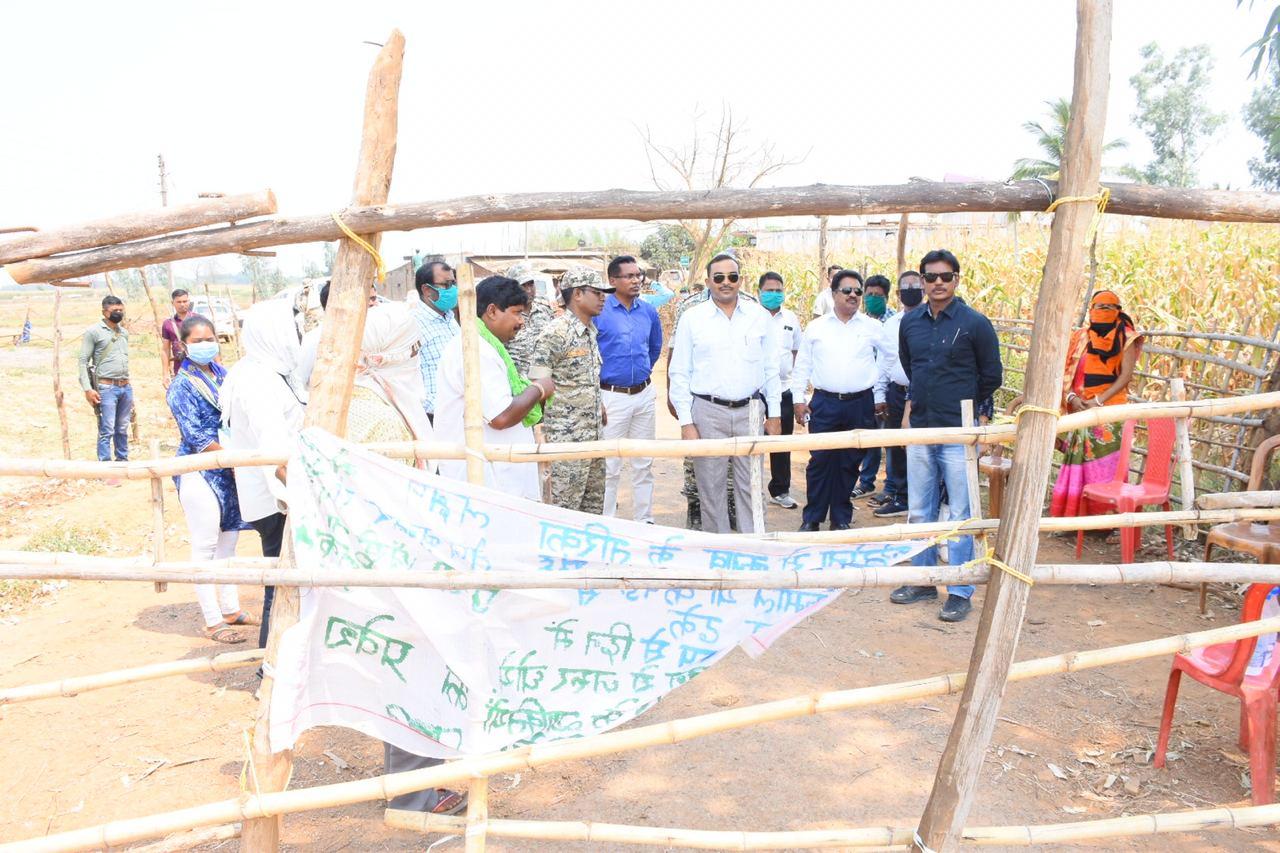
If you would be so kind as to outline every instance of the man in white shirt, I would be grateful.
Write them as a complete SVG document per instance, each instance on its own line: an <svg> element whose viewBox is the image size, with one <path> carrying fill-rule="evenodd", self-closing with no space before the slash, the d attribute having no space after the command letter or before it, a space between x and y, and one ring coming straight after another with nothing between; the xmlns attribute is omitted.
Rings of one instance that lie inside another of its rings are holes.
<svg viewBox="0 0 1280 853"><path fill-rule="evenodd" d="M905 428L904 417L907 395L908 379L898 357L899 331L904 317L921 306L924 297L923 284L919 272L907 269L898 277L898 298L904 308L884 322L885 342L890 354L887 360L887 380L886 393L887 415L886 426L890 429ZM877 518L905 517L908 512L906 447L886 447L886 474L884 492L888 500L873 512Z"/></svg>
<svg viewBox="0 0 1280 853"><path fill-rule="evenodd" d="M793 395L788 383L803 333L799 320L793 311L782 306L785 297L783 277L779 274L771 271L761 275L759 281L759 302L772 315L774 324L778 329L780 385L782 389L780 412L781 434L792 435L794 424ZM791 482L791 460L789 451L770 454L770 478L768 492L773 503L788 509L794 509L799 505L789 494Z"/></svg>
<svg viewBox="0 0 1280 853"><path fill-rule="evenodd" d="M876 414L884 411L887 350L880 322L858 312L862 292L860 275L851 270L841 270L832 278L833 312L811 322L803 335L791 381L796 420L807 424L810 433L876 428ZM852 522L851 490L865 450L849 449L813 451L806 469L807 500L800 531L817 531L822 521L830 517L830 530L847 530ZM810 383L814 389L811 403L806 395Z"/></svg>
<svg viewBox="0 0 1280 853"><path fill-rule="evenodd" d="M480 383L485 444L534 444L532 427L541 417L540 404L555 392L555 383L548 377L529 382L518 375L505 348L523 325L531 301L521 285L508 277L490 276L476 286L477 311L482 339L479 346L480 376L464 376L462 354L462 335L457 335L445 345L438 365L434 428L438 439L447 442L464 443L464 389L468 381ZM512 463L485 461L485 486L534 501L542 500L537 463ZM466 460L443 460L440 464L440 474L459 480L467 480Z"/></svg>
<svg viewBox="0 0 1280 853"><path fill-rule="evenodd" d="M838 264L829 266L824 273L824 285L813 302L812 313L814 318L823 316L832 312L834 303L831 287L831 282L834 275L841 271L842 267Z"/></svg>
<svg viewBox="0 0 1280 853"><path fill-rule="evenodd" d="M781 389L779 379L777 328L770 314L758 304L739 297L740 277L738 261L729 254L716 255L706 268L711 298L687 310L676 329L669 375L669 394L685 440L751 435L749 403L763 393L766 409L764 431L768 436L780 434ZM728 457L696 457L693 463L701 509L703 531L730 533L727 502ZM756 532L751 515L751 465L760 465L762 460L740 455L732 460L740 532Z"/></svg>

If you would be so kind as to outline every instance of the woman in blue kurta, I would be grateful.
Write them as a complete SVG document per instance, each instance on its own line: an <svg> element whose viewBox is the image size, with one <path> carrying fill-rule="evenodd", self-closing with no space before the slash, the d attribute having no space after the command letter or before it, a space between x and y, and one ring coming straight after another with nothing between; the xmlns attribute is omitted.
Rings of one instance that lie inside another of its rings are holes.
<svg viewBox="0 0 1280 853"><path fill-rule="evenodd" d="M181 433L180 456L221 449L218 433L221 415L219 392L226 370L214 360L218 353L218 343L213 325L203 316L191 315L181 324L180 335L188 353L168 389L167 401ZM232 469L222 468L181 474L176 480L180 501L189 526L192 560L227 559L234 555L239 531L250 527L241 521ZM196 584L195 589L205 623L205 636L222 643L242 643L246 638L230 626L257 624L256 620L240 608L237 587L232 584Z"/></svg>

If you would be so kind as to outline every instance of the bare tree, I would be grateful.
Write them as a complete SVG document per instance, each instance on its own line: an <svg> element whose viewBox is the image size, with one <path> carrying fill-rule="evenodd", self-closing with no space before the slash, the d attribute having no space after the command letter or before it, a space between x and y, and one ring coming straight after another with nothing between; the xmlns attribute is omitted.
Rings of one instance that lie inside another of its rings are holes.
<svg viewBox="0 0 1280 853"><path fill-rule="evenodd" d="M681 148L656 142L647 126L641 133L653 183L658 190L701 190L728 187L755 187L765 178L804 159L789 159L777 153L773 144L765 142L749 147L745 125L736 123L731 106L724 103L715 133L704 133L700 127L703 114L695 114L691 142ZM691 282L702 281L706 262L728 233L736 219L678 219L678 223L695 243L690 265Z"/></svg>

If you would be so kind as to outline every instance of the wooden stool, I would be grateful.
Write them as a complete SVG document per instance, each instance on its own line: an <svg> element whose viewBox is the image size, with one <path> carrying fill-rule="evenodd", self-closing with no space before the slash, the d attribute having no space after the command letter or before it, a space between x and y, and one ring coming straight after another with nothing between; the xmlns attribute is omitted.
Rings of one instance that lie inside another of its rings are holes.
<svg viewBox="0 0 1280 853"><path fill-rule="evenodd" d="M1001 509L1003 497L1003 492L1013 460L1009 457L985 455L979 459L979 470L988 476L990 509L989 517L997 519L1001 517Z"/></svg>

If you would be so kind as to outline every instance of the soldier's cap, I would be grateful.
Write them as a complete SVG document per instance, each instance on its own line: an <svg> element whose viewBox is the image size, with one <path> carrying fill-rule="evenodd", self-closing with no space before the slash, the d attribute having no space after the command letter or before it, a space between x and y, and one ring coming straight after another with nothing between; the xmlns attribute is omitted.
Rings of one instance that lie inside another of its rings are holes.
<svg viewBox="0 0 1280 853"><path fill-rule="evenodd" d="M589 287L607 293L612 293L616 291L615 287L606 284L600 272L594 269L575 265L567 270L563 275L559 285L562 292L571 289L581 287Z"/></svg>
<svg viewBox="0 0 1280 853"><path fill-rule="evenodd" d="M531 264L522 261L513 265L506 271L505 276L514 280L520 284L534 281L537 273Z"/></svg>

